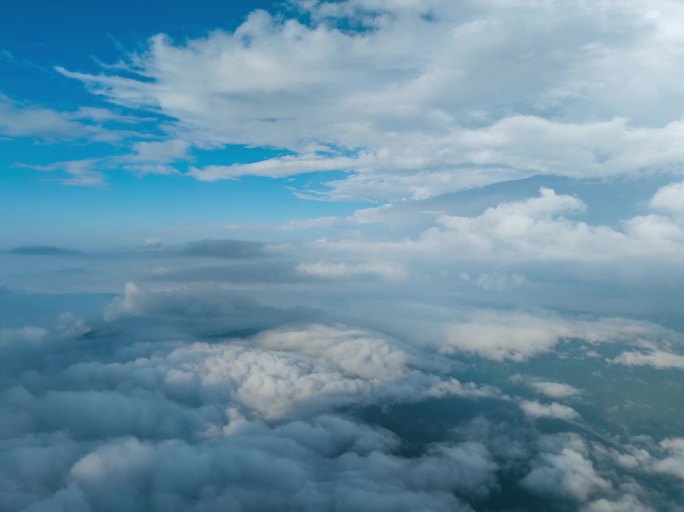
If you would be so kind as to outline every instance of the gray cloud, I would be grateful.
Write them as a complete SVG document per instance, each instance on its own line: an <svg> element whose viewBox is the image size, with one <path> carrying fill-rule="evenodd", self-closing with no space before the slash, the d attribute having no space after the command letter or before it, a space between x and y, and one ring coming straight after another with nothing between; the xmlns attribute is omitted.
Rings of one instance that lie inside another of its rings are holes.
<svg viewBox="0 0 684 512"><path fill-rule="evenodd" d="M192 256L225 258L255 258L263 256L263 244L258 242L237 240L203 240L189 243L177 251L181 254Z"/></svg>
<svg viewBox="0 0 684 512"><path fill-rule="evenodd" d="M380 309L356 317L364 328L331 321L333 302L324 305L322 312L296 306L292 289L282 290L291 307L274 306L218 286L158 283L151 289L131 284L99 314L82 317L63 315L53 329L33 327L0 330L0 352L9 369L0 378L0 437L5 457L0 465L2 506L8 510L162 510L267 509L470 510L493 503L513 484L525 504L540 500L552 508L567 501L598 507L615 502L614 489L635 467L617 462L595 464L594 447L581 434L543 435L544 420L566 419L566 429L584 429L585 421L566 405L537 403L493 386L487 380L419 336L386 334L359 319L375 317L382 326ZM524 316L526 325L536 320L554 335L566 328L591 342L614 339L629 343L656 343L660 332L650 324L625 321L573 320L547 313ZM441 434L418 442L411 437L442 421L441 414L413 413L404 429L393 426L394 410L424 407L452 408L459 418ZM646 458L652 475L670 476L676 454L665 443ZM434 309L412 306L414 328L442 323L442 314L455 321L453 309ZM461 319L481 319L478 329L488 326L484 318L510 318L503 312L461 310ZM543 379L528 379L528 384L567 392ZM374 420L370 411L385 411L389 422ZM274 285L252 295L274 298ZM540 421L522 421L525 414Z"/></svg>
<svg viewBox="0 0 684 512"><path fill-rule="evenodd" d="M591 503L582 509L583 512L653 512L654 509L642 503L635 497L631 495L627 495L615 501L604 499L597 500Z"/></svg>
<svg viewBox="0 0 684 512"><path fill-rule="evenodd" d="M10 254L23 255L30 256L35 255L42 256L76 256L83 255L82 252L70 249L50 246L22 246L9 249L6 252Z"/></svg>
<svg viewBox="0 0 684 512"><path fill-rule="evenodd" d="M362 508L370 510L470 510L463 500L470 496L485 496L494 485L496 466L484 445L474 442L434 444L418 457L402 457L396 435L335 413L339 407L421 400L456 395L472 400L495 393L426 371L430 365L417 352L407 351L387 337L338 325L298 324L264 331L269 324L293 322L298 315L265 307L212 288L149 292L128 284L125 294L108 307L103 318L70 319L59 330L19 329L3 331L5 354L13 369L0 380L1 431L4 457L0 467L2 508L9 510L116 510L122 507L132 510L210 510L220 506L259 511L281 506L306 510ZM254 337L217 335L213 330L221 325L224 333L244 330L250 323L259 334Z"/></svg>
<svg viewBox="0 0 684 512"><path fill-rule="evenodd" d="M353 509L361 507L367 510L471 510L452 494L466 487L486 484L494 468L483 448L472 443L439 450L413 461L382 453L394 443L388 435L338 418L322 417L309 422L299 422L272 428L259 425L246 425L242 432L232 436L211 438L192 444L183 441L141 442L131 438L112 441L81 457L71 469L64 489L32 505L28 510L47 510L67 500L86 509L90 507L100 510L144 510L213 510L225 507L240 510L266 510L284 507L302 510ZM439 480L425 480L431 473L445 475Z"/></svg>

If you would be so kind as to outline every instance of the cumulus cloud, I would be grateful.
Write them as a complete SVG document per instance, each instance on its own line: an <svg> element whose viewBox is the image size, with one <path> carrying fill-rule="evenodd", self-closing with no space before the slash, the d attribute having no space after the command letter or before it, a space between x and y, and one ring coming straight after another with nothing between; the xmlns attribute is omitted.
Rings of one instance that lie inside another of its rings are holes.
<svg viewBox="0 0 684 512"><path fill-rule="evenodd" d="M543 261L578 261L592 263L630 259L642 260L652 257L672 261L682 249L684 242L684 231L681 225L673 219L652 214L634 217L625 221L621 229L616 229L603 225L593 225L567 218L584 210L585 206L581 200L573 196L556 194L552 189L541 188L538 196L521 201L503 203L475 217L444 216L439 221L440 226L428 230L417 240L416 245L419 249L436 251L443 254L448 251L469 251L469 256L508 261L522 260Z"/></svg>
<svg viewBox="0 0 684 512"><path fill-rule="evenodd" d="M452 323L447 326L446 336L439 349L445 352L462 351L497 361L506 360L521 361L550 350L562 340L579 339L592 343L623 341L634 343L638 343L655 335L658 329L647 323L618 318L586 319L575 319L560 317L554 314L536 314L524 312L485 310L475 310L460 323Z"/></svg>
<svg viewBox="0 0 684 512"><path fill-rule="evenodd" d="M678 214L684 213L684 182L679 182L677 183L672 183L660 188L652 198L649 204L654 208L663 210Z"/></svg>
<svg viewBox="0 0 684 512"><path fill-rule="evenodd" d="M571 435L546 436L541 441L541 452L535 460L535 465L528 475L521 481L522 485L538 493L555 495L564 498L569 498L583 503L594 493L600 491L606 491L611 488L611 484L597 473L592 462L588 457L587 448L583 440L577 436Z"/></svg>
<svg viewBox="0 0 684 512"><path fill-rule="evenodd" d="M665 452L666 456L653 464L653 468L656 472L668 474L684 481L684 438L668 438L661 441L660 446Z"/></svg>
<svg viewBox="0 0 684 512"><path fill-rule="evenodd" d="M481 350L482 355L503 361L523 361L565 339L584 338L589 342L620 341L648 348L670 332L646 322L613 319L567 317L545 311L527 312L441 308L412 304L404 309L387 304L392 322L383 321L384 310L370 300L362 304L358 328L334 301L320 305L325 314L296 306L303 295L319 293L315 285L283 289L283 307L257 301L278 295L273 284L249 298L219 286L154 283L151 289L132 283L98 315L81 318L64 314L56 327L0 330L0 347L8 369L0 378L0 447L7 455L0 464L0 505L6 510L143 510L212 510L217 508L326 510L345 508L380 510L469 510L502 498L500 476L520 482L520 494L561 506L565 500L599 507L617 501L611 488L641 464L629 464L629 450L594 467L593 447L575 435L543 436L538 430L543 422L520 421L520 409L530 418L561 418L568 429L584 428L575 410L561 403L532 401L491 385L489 377L438 351L445 317L451 327L463 323L480 341L498 339L487 330L499 319L501 340L511 338L518 343ZM179 255L177 250L164 249L144 257L189 261L193 258L233 257L235 247L200 245L200 255ZM651 475L673 475L677 455L664 443L642 464ZM540 378L520 377L523 384L556 400L577 396L573 387ZM531 350L523 347L536 328L545 342ZM416 333L404 332L402 318L408 319ZM461 350L455 345L445 345L444 351Z"/></svg>
<svg viewBox="0 0 684 512"><path fill-rule="evenodd" d="M398 349L385 340L371 337L362 331L329 327L318 325L302 330L282 330L260 334L256 341L256 346L287 352L303 353L332 360L348 373L369 379L397 378L402 376L406 369L406 353Z"/></svg>
<svg viewBox="0 0 684 512"><path fill-rule="evenodd" d="M400 442L392 432L360 422L338 411L342 408L409 402L453 396L473 400L498 397L495 390L461 382L438 372L423 355L385 336L345 326L301 323L288 310L276 310L216 289L194 288L151 292L128 283L124 295L109 306L104 316L87 318L78 330L27 328L0 331L0 345L12 369L0 379L0 402L3 461L0 465L0 502L5 510L134 510L151 509L206 510L225 507L256 510L278 506L308 510L361 507L371 510L472 510L464 503L468 496L484 496L495 486L497 465L484 445L474 442L429 444L418 456L401 456ZM293 324L269 329L273 323L286 324ZM243 334L251 328L256 334Z"/></svg>
<svg viewBox="0 0 684 512"><path fill-rule="evenodd" d="M636 351L624 352L612 360L613 362L629 366L649 366L661 369L684 369L684 356L677 354L660 350L657 350L646 353Z"/></svg>
<svg viewBox="0 0 684 512"><path fill-rule="evenodd" d="M600 499L592 502L583 508L581 512L653 512L654 509L640 502L635 496L630 495L626 495L619 499L614 501L604 499Z"/></svg>
<svg viewBox="0 0 684 512"><path fill-rule="evenodd" d="M619 466L653 475L665 475L675 479L684 481L684 438L678 437L664 437L658 444L650 436L640 436L621 446L619 451L614 449L609 451L611 457Z"/></svg>
<svg viewBox="0 0 684 512"><path fill-rule="evenodd" d="M127 437L105 441L98 446L58 458L56 453L50 464L51 469L67 462L63 481L45 482L53 491L32 502L26 510L118 510L122 508L129 510L208 510L220 508L259 510L286 506L302 510L326 510L336 507L375 510L471 510L453 494L468 494L489 486L495 468L485 448L474 443L437 447L431 452L417 459L406 459L391 454L397 442L388 432L373 429L340 418L323 416L309 421L298 421L275 427L268 427L262 424L244 424L240 431L228 436L214 436L197 440L143 440ZM65 453L75 447L66 441L62 448ZM48 454L36 448L35 456ZM27 502L27 496L16 503Z"/></svg>
<svg viewBox="0 0 684 512"><path fill-rule="evenodd" d="M350 0L343 2L297 2L295 11L278 15L256 10L234 31L217 30L205 36L178 43L163 35L152 37L143 51L125 57L125 63L95 75L58 68L61 73L85 83L91 91L126 107L156 110L176 121L168 130L200 147L234 144L280 148L292 153L252 164L216 165L193 168L189 174L203 180L229 179L244 175L281 177L304 172L339 170L351 171L350 177L329 183L331 197L419 197L538 174L592 178L678 169L683 157L679 143L682 121L669 107L681 101L675 70L681 64L675 20L682 15L679 4L664 0L644 6L614 2L569 6L534 2L503 6L493 2L360 3ZM632 69L646 70L636 77Z"/></svg>
<svg viewBox="0 0 684 512"><path fill-rule="evenodd" d="M160 372L168 383L183 388L190 393L216 393L244 414L271 419L287 415L292 410L305 406L312 408L327 407L331 405L378 400L382 397L390 399L394 391L391 382L399 376L409 378L409 372L402 362L402 354L395 354L379 340L356 338L352 343L336 332L318 328L319 335L340 336L341 347L326 351L315 346L319 342L309 334L312 352L321 351L318 357L309 356L304 352L261 350L259 341L254 348L230 344L193 344L173 350L164 361L139 359L136 369ZM261 339L268 346L270 336L277 337L279 333L263 334ZM291 338L298 335L304 338L308 333L304 332L282 333ZM351 347L345 351L344 342L350 343ZM396 361L390 359L386 361L382 357L394 357ZM414 391L412 385L406 389Z"/></svg>
<svg viewBox="0 0 684 512"><path fill-rule="evenodd" d="M385 264L404 265L409 275L426 275L437 281L459 281L466 285L473 285L490 294L518 289L532 291L540 282L578 280L585 285L600 283L605 287L648 283L655 279L660 283L684 278L679 263L681 254L684 250L684 226L680 217L669 213L648 213L631 216L612 225L586 221L579 218L587 208L585 202L573 195L556 193L553 189L541 187L538 195L521 200L508 200L470 215L447 215L437 210L417 220L413 214L415 224L405 230L395 230L405 222L401 216L393 218L393 205L374 212L375 217L381 214L391 231L382 230L354 217L346 220L354 225L352 229L310 242L310 249L327 256L324 260L336 259L336 263L352 262L359 264L381 261ZM644 264L649 267L648 279L643 272Z"/></svg>
<svg viewBox="0 0 684 512"><path fill-rule="evenodd" d="M509 379L510 381L522 383L529 387L538 393L554 399L559 399L575 397L581 394L580 390L568 384L517 374L516 374Z"/></svg>
<svg viewBox="0 0 684 512"><path fill-rule="evenodd" d="M561 195L545 190L539 196L520 201L505 201L478 214L455 216L440 215L439 208L431 216L419 211L410 212L415 226L405 229L399 228L409 224L404 218L395 216L394 206L386 207L377 221L385 223L384 231L370 227L366 239L336 234L338 238L320 239L314 244L315 248L333 254L348 254L350 258L382 258L402 263L426 273L433 271L434 278L458 280L467 285L476 285L487 292L504 291L519 288L518 292L524 294L537 288L540 283L554 281L566 287L568 277L588 287L600 282L603 289L638 283L667 282L682 277L678 263L683 241L681 221L669 215L640 215L626 219L616 226L574 219L584 208L584 203L575 196ZM643 272L644 264L649 267L648 279ZM393 237L387 237L387 229L392 230ZM423 231L416 235L415 228Z"/></svg>
<svg viewBox="0 0 684 512"><path fill-rule="evenodd" d="M531 418L535 419L540 418L553 418L567 420L571 420L579 418L579 414L572 408L556 402L545 404L535 401L523 400L520 405L524 413Z"/></svg>

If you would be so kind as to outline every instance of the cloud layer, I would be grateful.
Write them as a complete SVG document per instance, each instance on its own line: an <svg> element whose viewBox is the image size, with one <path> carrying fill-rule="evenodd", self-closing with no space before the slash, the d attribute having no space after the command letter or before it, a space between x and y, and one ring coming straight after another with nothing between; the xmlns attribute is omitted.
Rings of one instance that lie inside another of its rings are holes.
<svg viewBox="0 0 684 512"><path fill-rule="evenodd" d="M682 155L678 142L682 131L681 115L669 107L681 101L675 70L681 65L677 21L682 15L680 4L664 0L644 6L625 2L577 3L572 6L534 1L502 5L497 2L348 2L296 2L282 15L257 10L232 32L217 29L204 37L177 42L163 35L154 36L143 51L128 56L117 68L94 75L60 68L62 74L81 81L93 92L120 106L158 112L173 119L167 144L180 137L201 149L232 144L278 148L289 154L250 164L222 164L193 167L188 174L202 180L232 179L247 175L278 177L332 170L349 171L349 177L329 183L328 197L341 198L417 198L541 174L593 179L658 172L680 172Z"/></svg>

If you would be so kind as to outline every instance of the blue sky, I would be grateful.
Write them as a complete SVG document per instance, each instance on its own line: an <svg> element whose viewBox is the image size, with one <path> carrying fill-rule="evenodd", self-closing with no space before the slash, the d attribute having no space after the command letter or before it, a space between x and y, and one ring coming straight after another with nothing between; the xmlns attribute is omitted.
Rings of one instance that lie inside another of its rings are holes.
<svg viewBox="0 0 684 512"><path fill-rule="evenodd" d="M200 8L191 9L188 1L148 2L143 4L129 0L117 2L94 2L71 0L57 4L49 1L24 2L9 0L5 14L0 22L3 43L4 56L2 60L4 93L19 100L36 101L52 107L88 104L102 104L82 89L51 71L56 65L88 70L98 69L98 62L110 63L119 59L122 52L138 49L151 36L162 33L181 39L205 35L209 31L219 28L232 29L239 25L253 9L273 7L278 2L260 1L229 2L205 0Z"/></svg>
<svg viewBox="0 0 684 512"><path fill-rule="evenodd" d="M197 238L235 237L280 239L308 237L289 228L288 221L354 217L354 212L370 207L403 208L402 204L469 191L482 195L482 208L516 197L516 181L531 179L570 194L583 183L595 191L580 199L589 206L573 214L593 224L616 226L654 210L648 206L658 188L677 181L681 167L679 102L682 95L670 70L677 64L676 5L643 14L635 8L611 6L599 14L555 7L542 22L531 3L518 9L490 4L447 7L441 3L288 2L210 2L194 9L184 2L95 4L84 2L11 3L0 27L0 149L2 216L16 221L2 226L3 245L45 244L108 247L138 245L151 238L177 242ZM493 192L488 187L510 182L510 193ZM615 199L624 189L630 200ZM669 206L654 213L679 211Z"/></svg>
<svg viewBox="0 0 684 512"><path fill-rule="evenodd" d="M316 175L280 180L258 178L206 184L179 176L151 176L118 172L112 168L105 183L94 186L66 186L59 182L62 177L26 168L21 165L48 165L56 162L125 154L134 139L113 145L82 138L63 140L58 133L46 139L30 135L23 137L0 137L0 217L11 220L0 227L0 238L4 247L41 244L81 247L114 247L142 243L149 238L185 239L195 236L220 236L226 234L218 225L236 222L269 222L282 219L348 214L360 203L335 203L301 200L294 196L288 186L317 187L320 180ZM0 92L18 104L64 111L74 111L84 107L111 109L111 104L88 92L80 82L65 77L54 70L56 66L97 73L103 64L118 62L127 52L142 48L151 36L162 33L179 40L203 36L215 29L233 30L256 8L273 8L278 2L203 2L201 8L193 9L189 2L140 2L126 1L113 3L80 1L54 2L22 2L11 0L0 21ZM223 148L194 152L195 164L253 162L278 154L277 149L228 145ZM139 126L143 133L158 134L159 116ZM113 122L115 129L124 127Z"/></svg>

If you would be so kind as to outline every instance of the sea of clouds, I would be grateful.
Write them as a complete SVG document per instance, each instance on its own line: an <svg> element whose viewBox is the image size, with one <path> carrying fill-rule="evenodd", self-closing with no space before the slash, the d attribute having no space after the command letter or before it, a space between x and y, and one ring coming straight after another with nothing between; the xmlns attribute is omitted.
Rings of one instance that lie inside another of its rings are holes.
<svg viewBox="0 0 684 512"><path fill-rule="evenodd" d="M684 477L684 440L669 429L644 429L600 416L596 390L579 374L567 381L529 365L539 357L554 365L592 365L591 372L613 371L604 381L655 380L655 393L674 385L681 366L681 334L651 321L587 313L571 314L536 307L482 307L450 295L452 286L479 287L462 278L440 286L410 277L362 272L301 272L297 247L274 253L264 244L211 240L170 247L144 247L125 254L5 253L6 268L33 266L35 281L5 286L2 302L36 304L36 326L3 314L0 341L3 370L0 380L0 504L7 511L212 510L549 510L625 511L678 510L676 496ZM92 289L107 289L117 266L137 277L118 292L104 296ZM79 269L79 278L68 283L63 268ZM619 396L609 407L624 408L630 397ZM428 286L434 301L422 300L421 286ZM242 266L257 266L261 272L240 272ZM664 378L632 372L664 372ZM681 425L679 415L671 415L672 426ZM486 292L506 296L504 287Z"/></svg>

